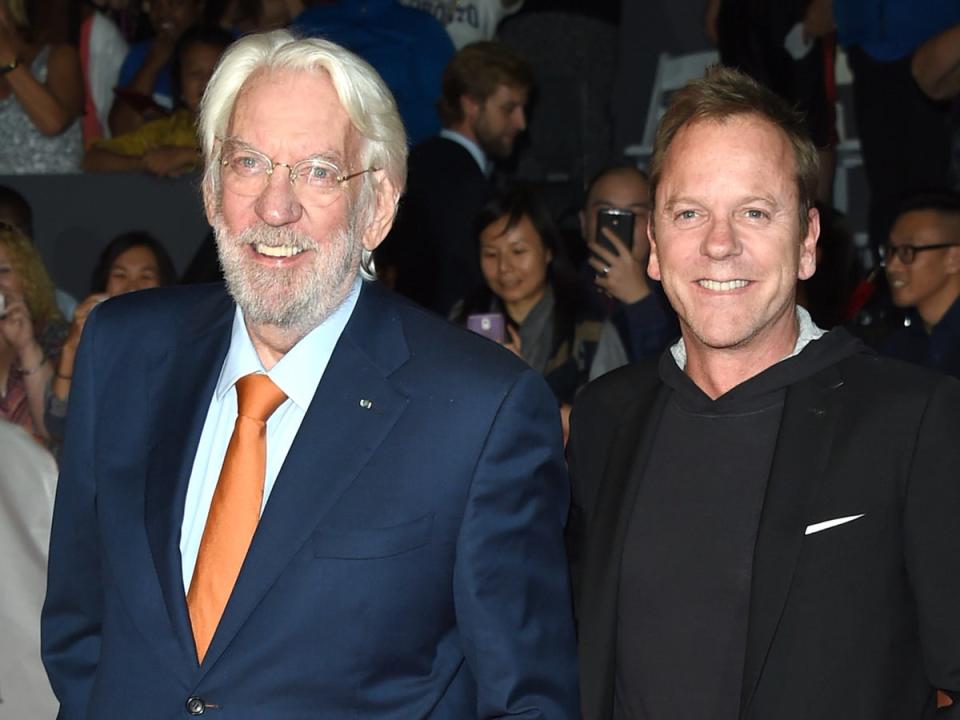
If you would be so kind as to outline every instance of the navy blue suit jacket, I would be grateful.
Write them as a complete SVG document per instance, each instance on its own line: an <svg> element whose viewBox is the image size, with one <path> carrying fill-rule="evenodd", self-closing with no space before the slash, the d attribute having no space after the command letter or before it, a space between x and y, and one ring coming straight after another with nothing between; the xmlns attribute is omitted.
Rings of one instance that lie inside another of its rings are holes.
<svg viewBox="0 0 960 720"><path fill-rule="evenodd" d="M150 291L112 300L89 317L77 362L51 542L49 584L42 626L43 656L65 720L126 717L140 720L188 718L187 700L202 701L204 716L234 720L349 718L574 718L577 712L575 651L562 532L570 496L562 457L558 411L543 379L502 350L366 283L279 475L232 595L202 666L196 660L182 586L179 541L186 487L211 394L228 347L234 303L215 286Z"/></svg>

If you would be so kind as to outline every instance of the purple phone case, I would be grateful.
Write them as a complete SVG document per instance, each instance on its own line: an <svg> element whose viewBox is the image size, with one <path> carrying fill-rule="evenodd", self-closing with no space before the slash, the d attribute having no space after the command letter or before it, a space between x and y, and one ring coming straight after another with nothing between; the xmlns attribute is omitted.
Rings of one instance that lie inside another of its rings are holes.
<svg viewBox="0 0 960 720"><path fill-rule="evenodd" d="M502 342L505 338L505 325L504 316L499 313L489 313L485 314L472 314L467 317L467 328L474 332L489 338L497 342Z"/></svg>

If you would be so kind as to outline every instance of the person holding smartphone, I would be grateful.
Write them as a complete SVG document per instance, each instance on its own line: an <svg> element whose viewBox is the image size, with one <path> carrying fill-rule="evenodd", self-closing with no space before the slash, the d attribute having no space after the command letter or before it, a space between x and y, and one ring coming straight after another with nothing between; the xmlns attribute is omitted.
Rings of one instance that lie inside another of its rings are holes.
<svg viewBox="0 0 960 720"><path fill-rule="evenodd" d="M484 318L492 331L498 327L495 313L502 314L506 331L501 343L544 375L561 405L572 403L575 392L586 382L602 326L602 319L592 311L549 213L530 190L522 186L494 198L482 208L476 220L479 242L480 267L484 285L455 307L452 318L484 332Z"/></svg>
<svg viewBox="0 0 960 720"><path fill-rule="evenodd" d="M57 307L52 283L38 251L29 238L16 227L0 223L0 324L0 418L20 426L46 444L49 437L43 418L44 391L50 380L66 331L66 325Z"/></svg>
<svg viewBox="0 0 960 720"><path fill-rule="evenodd" d="M58 453L65 431L68 404L77 352L88 315L99 304L110 298L139 290L170 285L176 283L176 274L173 262L163 245L148 233L135 231L119 235L109 242L102 251L92 274L91 293L77 305L74 317L56 363L44 409L44 424L50 436L54 452Z"/></svg>
<svg viewBox="0 0 960 720"><path fill-rule="evenodd" d="M595 176L588 188L584 207L580 214L581 228L590 253L587 261L590 272L590 281L609 302L605 304L610 316L604 328L590 372L591 379L628 362L656 356L679 334L676 317L657 282L648 277L647 270L649 247L647 228L650 208L648 179L644 173L631 165L616 165L605 169Z"/></svg>

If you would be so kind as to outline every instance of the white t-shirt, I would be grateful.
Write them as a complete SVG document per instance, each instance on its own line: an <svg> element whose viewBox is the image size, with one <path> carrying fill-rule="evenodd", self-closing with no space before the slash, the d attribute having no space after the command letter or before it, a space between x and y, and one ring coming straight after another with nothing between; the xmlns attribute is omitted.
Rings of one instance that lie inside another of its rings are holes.
<svg viewBox="0 0 960 720"><path fill-rule="evenodd" d="M39 625L46 584L47 557L58 468L52 456L21 428L0 418L0 576L4 583L0 598L0 720L52 720L56 717L58 705L41 662Z"/></svg>
<svg viewBox="0 0 960 720"><path fill-rule="evenodd" d="M493 39L498 25L505 18L517 12L523 6L523 0L400 0L401 4L428 12L444 25L453 43L458 50L469 43Z"/></svg>
<svg viewBox="0 0 960 720"><path fill-rule="evenodd" d="M119 72L128 51L128 45L115 23L99 11L95 11L90 32L89 82L97 117L104 132L104 137L110 137L108 118L114 99L114 88L117 84Z"/></svg>

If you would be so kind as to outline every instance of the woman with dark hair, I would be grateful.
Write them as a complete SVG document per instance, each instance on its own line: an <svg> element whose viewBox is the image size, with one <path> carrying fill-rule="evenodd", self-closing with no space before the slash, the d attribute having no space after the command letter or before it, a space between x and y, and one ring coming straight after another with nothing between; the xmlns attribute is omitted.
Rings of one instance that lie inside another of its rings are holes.
<svg viewBox="0 0 960 720"><path fill-rule="evenodd" d="M482 208L476 219L481 271L486 284L454 310L454 318L464 323L471 314L503 313L507 334L502 343L544 375L561 404L571 403L576 392L585 382L602 325L599 319L589 313L581 283L566 254L562 240L549 214L540 201L525 186L496 197Z"/></svg>
<svg viewBox="0 0 960 720"><path fill-rule="evenodd" d="M105 293L109 297L140 289L175 284L176 274L172 260L163 246L150 233L134 231L122 234L113 239L102 251L91 278L91 292L96 293Z"/></svg>
<svg viewBox="0 0 960 720"><path fill-rule="evenodd" d="M47 430L56 441L62 438L76 354L87 315L98 304L111 297L139 290L174 284L176 280L175 268L169 254L155 238L144 232L129 232L117 236L104 249L92 274L91 285L92 293L77 306L69 333L62 347L44 417Z"/></svg>

